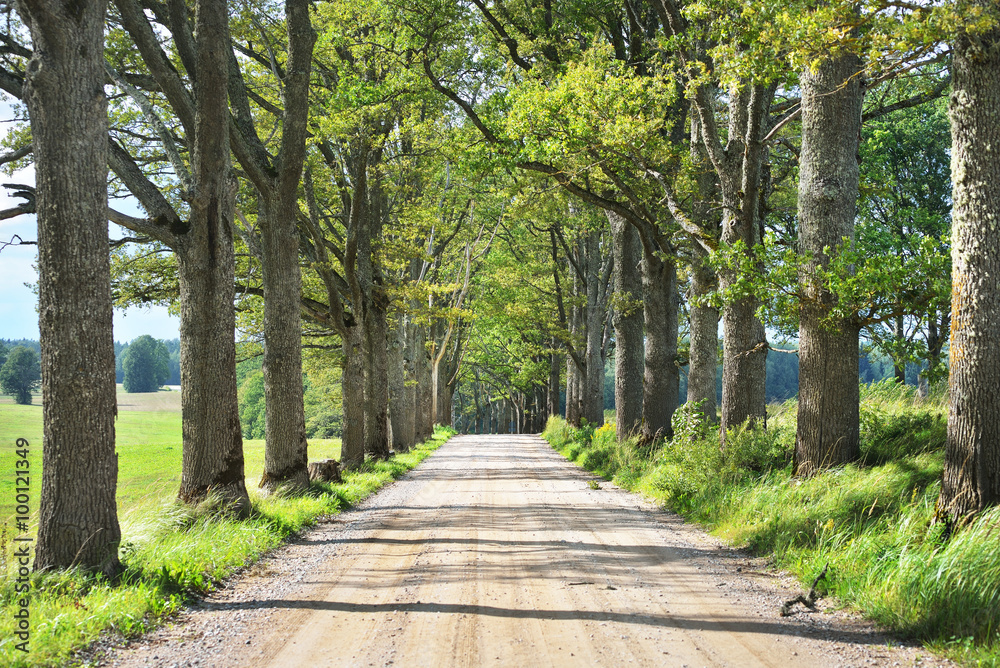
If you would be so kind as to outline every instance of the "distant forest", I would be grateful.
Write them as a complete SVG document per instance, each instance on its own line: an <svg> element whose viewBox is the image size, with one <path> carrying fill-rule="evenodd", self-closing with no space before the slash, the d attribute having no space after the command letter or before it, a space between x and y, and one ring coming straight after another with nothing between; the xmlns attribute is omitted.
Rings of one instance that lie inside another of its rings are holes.
<svg viewBox="0 0 1000 668"><path fill-rule="evenodd" d="M166 347L169 354L169 364L170 374L165 385L180 385L180 342L177 338L169 340L162 340ZM116 383L122 383L124 376L122 365L122 355L129 343L114 342L114 346L116 362ZM11 340L1 339L8 348L21 345L30 348L40 354L40 341L27 339Z"/></svg>
<svg viewBox="0 0 1000 668"><path fill-rule="evenodd" d="M766 383L766 399L768 403L782 402L796 397L798 392L799 364L799 357L795 352L785 353L772 350L767 356ZM859 381L865 383L877 382L894 376L894 368L892 360L888 356L861 351L859 362ZM605 368L604 397L604 409L609 410L615 409L614 392L614 358L609 356ZM905 373L907 385L917 385L920 368L917 364L907 363ZM683 403L687 395L687 365L681 367L680 382L679 403ZM717 400L721 405L722 385L722 365L720 360L716 375L716 388ZM795 345L774 343L771 348L794 351Z"/></svg>
<svg viewBox="0 0 1000 668"><path fill-rule="evenodd" d="M781 402L796 397L798 390L798 354L771 351L767 359L766 396L768 402ZM859 362L859 381L866 383L877 382L895 375L893 364L888 356L862 353ZM178 339L162 340L170 354L170 376L166 385L180 385L180 356ZM609 357L606 364L604 391L604 407L609 410L614 408L614 374L613 357ZM115 342L116 366L116 382L121 383L123 379L121 357L128 344ZM906 367L906 385L916 385L920 367L910 362ZM22 339L18 340L2 340L9 347L23 345L39 352L39 341ZM687 367L683 365L680 380L680 397L682 401L687 395ZM722 374L720 361L716 376L717 398L721 403ZM794 346L785 344L773 344L774 348L794 350Z"/></svg>

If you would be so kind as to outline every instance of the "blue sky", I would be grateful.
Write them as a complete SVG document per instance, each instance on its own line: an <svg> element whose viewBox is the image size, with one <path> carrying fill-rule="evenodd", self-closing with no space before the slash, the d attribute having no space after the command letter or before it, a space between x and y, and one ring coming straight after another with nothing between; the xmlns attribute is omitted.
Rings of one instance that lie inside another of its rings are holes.
<svg viewBox="0 0 1000 668"><path fill-rule="evenodd" d="M37 275L33 267L37 255L35 246L9 246L0 251L0 339L37 339L39 335L36 310L37 300L31 289L24 284L36 284ZM162 339L179 338L179 318L169 315L165 307L144 308L116 309L114 321L114 339L125 343L145 333ZM36 241L37 225L34 215L23 215L12 219L0 221L0 243L9 242L16 234L25 240ZM28 169L15 173L11 178L0 174L0 183L34 184L34 170ZM4 135L13 114L8 104L0 101L0 135ZM6 189L0 187L0 210L16 206L24 200L9 197ZM118 236L118 230L111 229L112 236Z"/></svg>
<svg viewBox="0 0 1000 668"><path fill-rule="evenodd" d="M36 309L37 299L32 289L24 284L35 284L38 275L33 267L37 255L35 246L9 246L0 253L0 339L37 339L39 335ZM165 307L116 309L114 320L114 340L127 342L145 333L161 339L171 339L179 337L179 318L169 315ZM35 240L37 230L35 217L26 215L0 222L0 240L7 243L16 234L26 240ZM0 194L0 210L15 206L22 201L9 198L5 192ZM26 180L19 174L14 178L3 182L31 183L34 179Z"/></svg>

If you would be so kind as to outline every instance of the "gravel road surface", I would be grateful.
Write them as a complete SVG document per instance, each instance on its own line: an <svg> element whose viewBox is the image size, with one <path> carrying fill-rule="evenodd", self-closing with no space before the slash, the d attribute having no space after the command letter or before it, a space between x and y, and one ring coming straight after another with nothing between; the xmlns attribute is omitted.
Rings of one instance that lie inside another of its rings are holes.
<svg viewBox="0 0 1000 668"><path fill-rule="evenodd" d="M820 601L820 611L779 617L781 602L802 592L800 585L740 551L731 549L680 518L601 480L599 490L587 485L594 478L560 456L538 437L501 435L454 437L414 471L359 506L317 526L177 617L172 624L120 647L112 638L92 649L85 659L107 666L595 666L951 666L917 647L901 645L859 618L833 609L833 602Z"/></svg>

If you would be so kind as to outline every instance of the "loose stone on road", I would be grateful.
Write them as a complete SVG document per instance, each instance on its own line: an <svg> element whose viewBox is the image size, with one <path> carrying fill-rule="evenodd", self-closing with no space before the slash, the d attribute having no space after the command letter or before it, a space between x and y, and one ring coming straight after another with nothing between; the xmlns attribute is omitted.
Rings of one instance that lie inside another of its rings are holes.
<svg viewBox="0 0 1000 668"><path fill-rule="evenodd" d="M107 665L318 666L778 666L945 665L918 648L892 646L868 625L841 614L811 613L782 618L777 614L782 600L800 593L796 584L756 571L757 564L680 519L606 483L592 490L590 475L568 462L536 436L456 436L411 473L367 502L306 534L183 615L176 623L108 653L101 661Z"/></svg>

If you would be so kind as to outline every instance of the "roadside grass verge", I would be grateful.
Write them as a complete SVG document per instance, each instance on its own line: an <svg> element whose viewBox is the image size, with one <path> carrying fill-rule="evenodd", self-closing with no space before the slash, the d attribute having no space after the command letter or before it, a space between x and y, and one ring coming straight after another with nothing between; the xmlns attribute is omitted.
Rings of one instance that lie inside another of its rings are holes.
<svg viewBox="0 0 1000 668"><path fill-rule="evenodd" d="M157 498L148 495L120 513L123 538L121 552L126 571L118 584L72 571L30 575L30 651L26 654L17 649L14 615L17 611L16 574L9 534L2 536L0 592L0 665L17 666L64 665L74 653L110 630L130 638L151 629L189 600L207 593L221 580L258 560L263 554L320 519L352 505L418 465L455 432L438 427L432 439L386 461L369 461L358 471L345 474L343 484L313 484L305 496L260 496L250 475L258 448L248 441L247 470L253 510L249 519L239 521L225 515L212 498L194 508L174 503L175 484ZM339 441L324 454L310 446L311 459L329 456L329 450L339 451Z"/></svg>
<svg viewBox="0 0 1000 668"><path fill-rule="evenodd" d="M791 456L794 448L796 403L769 406L768 432L735 430L728 435L726 450L719 449L717 429L704 426L689 405L676 412L673 441L641 448L634 439L616 444L613 426L574 429L558 418L551 419L543 435L561 454L621 486L643 494L701 524L730 543L773 558L775 565L790 570L806 584L829 563L828 575L820 584L822 594L832 595L902 636L919 639L930 648L969 665L1000 667L1000 509L989 511L947 537L943 525L933 523L934 505L940 490L946 429L944 397L916 400L911 389L888 383L862 386L861 422L862 460L802 481L791 476Z"/></svg>

